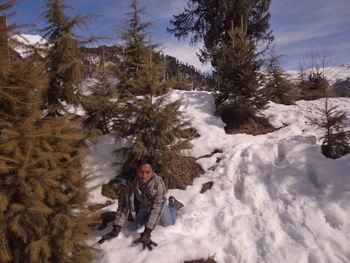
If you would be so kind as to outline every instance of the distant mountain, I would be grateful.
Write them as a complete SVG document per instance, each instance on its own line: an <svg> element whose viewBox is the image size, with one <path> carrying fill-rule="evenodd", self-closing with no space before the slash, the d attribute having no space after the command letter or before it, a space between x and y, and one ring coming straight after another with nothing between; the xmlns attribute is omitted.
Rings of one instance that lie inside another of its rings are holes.
<svg viewBox="0 0 350 263"><path fill-rule="evenodd" d="M180 74L192 87L195 90L214 90L215 84L212 78L207 74L203 73L195 68L194 66L181 62L175 57L165 54L159 59L163 59L167 61L167 66L165 74L166 78L170 78ZM103 60L107 63L118 63L120 60L120 55L123 48L119 45L108 46L106 45L102 45L97 47L87 47L83 48L89 55L85 61L88 66L87 76L92 76L97 65ZM350 96L350 63L346 63L341 66L329 67L324 67L324 73L333 90L337 96ZM12 38L17 44L11 44L13 51L12 57L16 59L26 57L31 54L26 47L26 45L39 46L44 45L47 41L38 35L22 34L13 36ZM298 71L287 71L288 74L293 81L297 81L299 73ZM313 69L307 69L306 73Z"/></svg>
<svg viewBox="0 0 350 263"><path fill-rule="evenodd" d="M167 54L163 54L157 58L166 61L166 65L165 78L169 79L170 78L181 75L187 83L191 85L193 90L214 90L214 82L210 76L198 70L193 66L186 63L181 62L176 58ZM89 75L93 74L95 66L103 59L107 63L118 63L120 60L120 55L122 51L122 47L120 45L116 45L110 46L102 45L97 47L87 47L83 48L86 53L91 54L87 57L86 62L89 66Z"/></svg>
<svg viewBox="0 0 350 263"><path fill-rule="evenodd" d="M207 74L203 73L195 68L194 66L181 62L176 58L166 54L164 54L158 59L166 60L166 68L165 77L169 78L181 75L184 80L191 85L193 90L214 90L214 83L211 77ZM93 76L95 70L102 60L106 63L112 63L117 64L120 60L120 55L122 51L122 47L119 45L106 46L108 45L103 45L96 47L84 47L83 50L89 54L84 62L88 65L87 77ZM28 57L31 54L29 46L41 46L47 43L47 41L39 35L19 34L11 37L10 42L10 46L12 47L11 56L14 59L19 59Z"/></svg>
<svg viewBox="0 0 350 263"><path fill-rule="evenodd" d="M39 47L44 46L47 42L45 39L38 35L21 34L17 34L12 36L9 40L10 45L14 52L17 53L17 57L25 58L31 55L32 53L29 47L32 46Z"/></svg>
<svg viewBox="0 0 350 263"><path fill-rule="evenodd" d="M329 82L336 96L345 97L349 97L350 95L350 63L346 63L341 66L327 67L326 67L320 71L324 72L324 74L326 78ZM298 81L299 71L287 71L290 77L293 81ZM312 71L316 71L315 69L311 68L307 70L305 70L306 74Z"/></svg>

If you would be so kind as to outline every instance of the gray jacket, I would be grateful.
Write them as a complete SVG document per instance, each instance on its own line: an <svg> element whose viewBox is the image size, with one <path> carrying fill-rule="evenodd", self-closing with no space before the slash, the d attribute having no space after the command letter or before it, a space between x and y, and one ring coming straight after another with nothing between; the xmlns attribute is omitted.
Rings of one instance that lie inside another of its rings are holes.
<svg viewBox="0 0 350 263"><path fill-rule="evenodd" d="M134 220L136 216L135 201L135 197L142 205L150 208L150 213L148 219L146 223L146 227L153 230L158 223L163 211L165 205L166 199L166 188L163 179L159 176L154 173L148 183L142 186L141 191L137 189L138 185L136 176L133 178L128 180L120 192L118 199L118 207L115 220L114 221L114 225L123 226L128 215Z"/></svg>

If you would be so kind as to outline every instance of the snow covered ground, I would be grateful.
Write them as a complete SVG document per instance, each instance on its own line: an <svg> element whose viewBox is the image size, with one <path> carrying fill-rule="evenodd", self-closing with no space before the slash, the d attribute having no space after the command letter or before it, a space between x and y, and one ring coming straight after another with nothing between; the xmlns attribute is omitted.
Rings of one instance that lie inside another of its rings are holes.
<svg viewBox="0 0 350 263"><path fill-rule="evenodd" d="M320 137L322 133L310 124L309 118L320 118L317 108L322 108L325 100L307 101L298 101L296 105L288 106L271 103L264 113L275 127L283 128L265 135L253 136L243 134L231 135L225 134L223 121L214 116L214 97L208 92L173 91L172 99L182 98L183 102L182 110L202 136L191 141L194 147L185 154L197 157L210 153L215 149L221 149L223 153L216 153L212 157L199 159L198 163L206 170L205 174L194 180L194 184L184 190L169 190L169 195L173 195L185 205L175 225L166 228L158 226L152 234L152 239L160 245L152 251L142 251L142 246L135 246L131 244L140 234L125 231L117 238L104 243L100 247L102 251L94 263L142 263L182 262L214 255L217 262L237 263L242 262L295 263L350 262L350 154L336 160L327 159L320 152ZM116 170L112 165L114 160L112 153L117 144L112 137L106 136L99 139L98 145L91 146L92 152L85 166L102 176L91 185L107 182L115 176ZM329 104L338 106L350 114L350 98L331 98ZM92 191L91 201L104 203L108 199L100 194L101 188ZM214 181L213 188L203 194L199 194L202 184L209 181ZM95 233L96 237L92 242L96 242L100 236L112 230L110 226L105 230ZM117 201L106 209L115 210L117 206ZM350 116L348 116L346 128L350 129Z"/></svg>

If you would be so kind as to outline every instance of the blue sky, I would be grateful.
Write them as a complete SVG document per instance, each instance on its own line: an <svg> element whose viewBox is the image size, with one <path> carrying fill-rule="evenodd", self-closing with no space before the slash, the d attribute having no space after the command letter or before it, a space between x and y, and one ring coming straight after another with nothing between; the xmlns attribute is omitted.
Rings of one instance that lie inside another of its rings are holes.
<svg viewBox="0 0 350 263"><path fill-rule="evenodd" d="M284 55L282 59L283 67L287 70L298 69L299 62L309 60L311 49L324 49L332 59L329 63L333 66L350 62L350 0L272 0L271 9L271 28L276 39L275 47L277 54ZM182 61L187 62L204 71L210 69L209 65L201 65L195 54L198 47L189 45L189 39L179 41L165 31L173 14L181 12L186 4L187 0L140 0L141 4L147 3L147 13L144 17L145 21L153 21L153 26L150 30L154 41L161 44L166 52L177 57ZM118 27L122 22L124 18L123 14L129 10L129 0L70 0L66 2L82 14L95 13L105 16L94 20L84 34L111 37L110 44L118 41L119 32ZM44 0L23 0L13 8L17 13L15 20L18 24L24 24L36 23L39 28L43 26L39 18ZM21 30L25 33L29 33L27 28Z"/></svg>

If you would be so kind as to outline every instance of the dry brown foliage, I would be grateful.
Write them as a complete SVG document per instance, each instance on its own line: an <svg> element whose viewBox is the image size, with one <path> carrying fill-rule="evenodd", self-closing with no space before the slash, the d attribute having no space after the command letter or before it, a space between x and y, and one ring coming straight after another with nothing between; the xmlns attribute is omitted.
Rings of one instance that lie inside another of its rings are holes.
<svg viewBox="0 0 350 263"><path fill-rule="evenodd" d="M177 159L172 161L169 165L168 167L172 173L176 175L187 185L191 185L193 181L194 178L198 177L202 174L204 173L204 172L200 166L196 163L197 158L191 157L182 156Z"/></svg>
<svg viewBox="0 0 350 263"><path fill-rule="evenodd" d="M226 124L225 130L227 134L236 134L243 133L251 135L257 135L266 134L277 130L277 129L273 127L273 126L266 122L259 122L252 119L250 119L245 122L241 124L238 123L233 119L229 120L226 120Z"/></svg>

